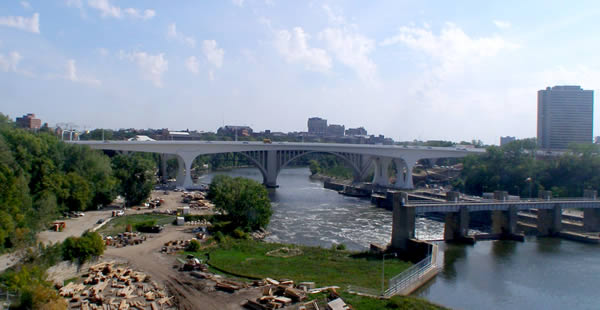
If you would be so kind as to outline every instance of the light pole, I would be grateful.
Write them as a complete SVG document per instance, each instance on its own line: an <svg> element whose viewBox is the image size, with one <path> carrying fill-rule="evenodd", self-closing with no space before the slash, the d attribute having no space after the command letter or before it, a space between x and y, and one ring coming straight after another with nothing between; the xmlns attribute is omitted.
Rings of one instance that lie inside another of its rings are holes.
<svg viewBox="0 0 600 310"><path fill-rule="evenodd" d="M384 295L385 290L384 286L385 280L385 271L384 267L385 257L387 255L397 257L397 254L395 253L384 253L382 256L382 275L381 290L381 294Z"/></svg>

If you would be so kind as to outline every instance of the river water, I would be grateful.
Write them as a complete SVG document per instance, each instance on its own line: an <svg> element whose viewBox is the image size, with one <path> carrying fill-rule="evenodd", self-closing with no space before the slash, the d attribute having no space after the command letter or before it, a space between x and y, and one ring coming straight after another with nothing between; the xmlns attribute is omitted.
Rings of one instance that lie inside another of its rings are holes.
<svg viewBox="0 0 600 310"><path fill-rule="evenodd" d="M482 241L472 246L439 244L444 252L444 268L440 274L414 295L456 309L600 309L600 251L600 247L563 240L546 238L528 238L524 243L509 241ZM271 233L269 241L328 247L335 243L343 243L351 250L366 250L371 243L387 244L390 240L392 215L390 211L374 207L368 200L344 196L334 191L324 189L322 182L309 179L310 171L306 168L283 169L278 177L279 188L270 193L274 212L268 229ZM443 235L443 223L424 218L417 218L416 235L419 239L441 239ZM225 172L212 173L202 176L199 181L208 183L216 173L234 176L240 176L262 181L262 177L257 169L243 168Z"/></svg>

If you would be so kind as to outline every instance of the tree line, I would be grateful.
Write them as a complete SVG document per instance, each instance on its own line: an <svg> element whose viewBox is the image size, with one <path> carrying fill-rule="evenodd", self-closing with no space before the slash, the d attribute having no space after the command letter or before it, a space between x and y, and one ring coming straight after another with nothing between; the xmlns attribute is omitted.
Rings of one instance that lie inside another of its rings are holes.
<svg viewBox="0 0 600 310"><path fill-rule="evenodd" d="M488 146L486 154L466 156L462 161L463 167L461 175L453 184L455 188L469 194L480 195L484 192L492 192L496 190L506 190L512 195L518 195L522 197L537 197L540 190L551 190L556 197L582 197L584 189L592 189L597 190L600 186L600 146L595 144L588 144L572 145L570 149L560 156L540 155L534 138L512 141L504 146Z"/></svg>
<svg viewBox="0 0 600 310"><path fill-rule="evenodd" d="M128 205L136 204L147 198L152 188L156 165L150 154L115 155L111 157L85 146L67 144L62 142L51 132L42 130L36 133L16 128L14 123L6 116L0 113L0 185L0 248L2 252L30 244L34 241L37 232L48 227L49 223L66 212L91 210L110 204L118 194L124 197Z"/></svg>

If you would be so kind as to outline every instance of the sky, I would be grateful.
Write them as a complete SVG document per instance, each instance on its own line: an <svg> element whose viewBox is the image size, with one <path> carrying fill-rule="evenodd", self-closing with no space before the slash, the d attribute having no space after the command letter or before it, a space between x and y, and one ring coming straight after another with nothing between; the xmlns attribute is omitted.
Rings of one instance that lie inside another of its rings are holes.
<svg viewBox="0 0 600 310"><path fill-rule="evenodd" d="M398 141L427 140L469 141L479 139L488 144L498 144L500 136L536 137L537 91L553 85L578 85L595 91L596 99L600 85L600 64L597 52L600 48L600 4L596 1L340 1L227 0L215 1L178 0L173 1L134 0L2 0L0 4L0 112L13 118L32 112L48 124L71 123L80 129L105 128L167 128L174 130L216 131L222 125L249 125L256 131L307 131L307 118L315 116L352 128L362 126L371 134L383 134ZM599 112L595 107L594 135L600 135Z"/></svg>

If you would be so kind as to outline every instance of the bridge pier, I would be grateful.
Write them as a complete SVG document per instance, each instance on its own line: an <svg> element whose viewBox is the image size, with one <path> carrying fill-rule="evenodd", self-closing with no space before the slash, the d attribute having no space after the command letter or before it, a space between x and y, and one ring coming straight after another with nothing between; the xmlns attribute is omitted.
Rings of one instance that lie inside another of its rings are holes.
<svg viewBox="0 0 600 310"><path fill-rule="evenodd" d="M416 215L415 208L406 206L408 202L408 194L405 192L392 191L393 208L391 248L402 251L406 251L409 249L410 239L413 239L415 235L415 229Z"/></svg>
<svg viewBox="0 0 600 310"><path fill-rule="evenodd" d="M161 165L161 176L162 174L161 180L164 184L165 183L168 181L167 170L167 154L162 153L161 155L160 153Z"/></svg>
<svg viewBox="0 0 600 310"><path fill-rule="evenodd" d="M195 153L177 153L178 166L178 170L176 182L176 185L184 188L188 189L193 187L193 181L191 177L191 170L194 159L199 155Z"/></svg>
<svg viewBox="0 0 600 310"><path fill-rule="evenodd" d="M516 234L517 222L518 217L517 213L517 209L515 205L510 205L508 211L492 211L492 234L500 234L505 237L509 237Z"/></svg>
<svg viewBox="0 0 600 310"><path fill-rule="evenodd" d="M383 157L376 157L375 160L375 170L374 174L373 185L387 187L390 185L389 180L388 169L391 162L391 158Z"/></svg>
<svg viewBox="0 0 600 310"><path fill-rule="evenodd" d="M553 208L549 209L538 209L537 214L537 225L538 233L543 236L547 235L552 236L557 234L561 231L562 227L562 209L560 204L555 204Z"/></svg>
<svg viewBox="0 0 600 310"><path fill-rule="evenodd" d="M462 241L466 240L468 236L469 222L470 221L469 210L465 207L460 207L459 212L450 212L446 213L445 217L444 238L445 241Z"/></svg>
<svg viewBox="0 0 600 310"><path fill-rule="evenodd" d="M585 208L584 211L583 224L585 232L596 232L600 231L600 209L596 208ZM589 199L596 200L597 198L597 191L593 190L584 190L584 197Z"/></svg>
<svg viewBox="0 0 600 310"><path fill-rule="evenodd" d="M263 177L263 184L268 188L278 188L277 181L276 182L279 169L277 162L277 151L266 151L266 161L265 165L266 173Z"/></svg>

